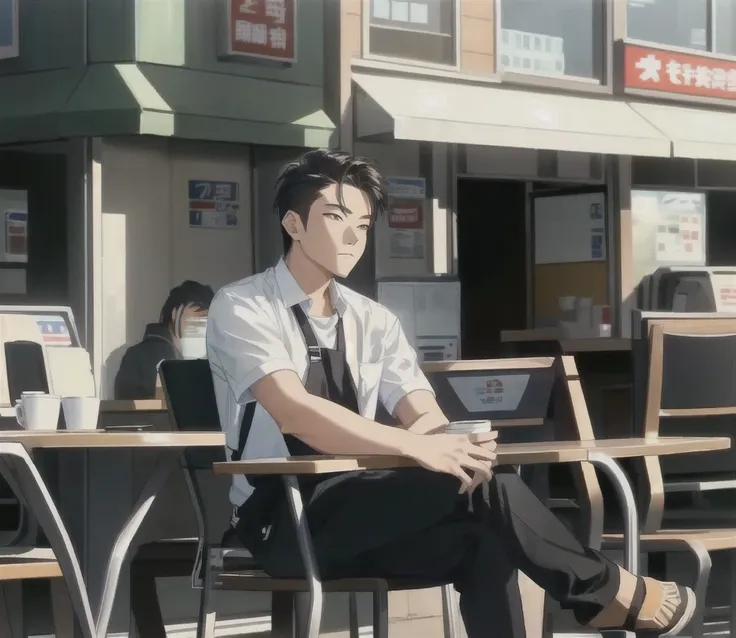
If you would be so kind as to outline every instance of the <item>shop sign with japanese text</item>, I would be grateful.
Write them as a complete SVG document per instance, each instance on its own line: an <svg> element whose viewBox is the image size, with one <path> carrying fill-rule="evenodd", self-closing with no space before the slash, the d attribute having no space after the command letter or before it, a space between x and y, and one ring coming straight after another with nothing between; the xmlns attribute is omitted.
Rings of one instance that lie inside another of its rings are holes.
<svg viewBox="0 0 736 638"><path fill-rule="evenodd" d="M627 44L624 51L624 86L628 89L643 89L678 94L727 99L736 99L736 61L721 60L714 58Z"/></svg>
<svg viewBox="0 0 736 638"><path fill-rule="evenodd" d="M296 0L226 0L227 20L227 44L225 54L229 56L247 57L265 59L288 63L296 62Z"/></svg>

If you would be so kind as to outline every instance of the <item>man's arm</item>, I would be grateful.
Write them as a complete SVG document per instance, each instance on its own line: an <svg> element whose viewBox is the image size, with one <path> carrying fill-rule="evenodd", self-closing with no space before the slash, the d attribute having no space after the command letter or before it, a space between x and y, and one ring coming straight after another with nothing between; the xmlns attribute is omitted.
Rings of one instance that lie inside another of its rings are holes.
<svg viewBox="0 0 736 638"><path fill-rule="evenodd" d="M416 390L406 395L396 403L395 413L402 425L411 432L417 434L430 434L442 431L449 421L439 406L433 393L426 390Z"/></svg>
<svg viewBox="0 0 736 638"><path fill-rule="evenodd" d="M362 455L379 454L409 456L418 436L398 428L382 425L361 416L333 402L308 393L295 372L286 370L273 373L263 378L251 387L251 392L255 398L275 420L283 433L295 436L318 451L329 454L347 454Z"/></svg>
<svg viewBox="0 0 736 638"><path fill-rule="evenodd" d="M283 433L293 435L322 453L351 455L380 454L407 456L428 469L455 475L467 489L473 482L463 467L490 477L491 456L489 452L471 443L468 437L443 435L424 437L402 429L385 426L364 418L337 404L308 393L302 383L281 339L276 318L257 296L231 297L220 292L210 308L207 337L209 356L224 373L232 391L242 405L254 399L274 418Z"/></svg>

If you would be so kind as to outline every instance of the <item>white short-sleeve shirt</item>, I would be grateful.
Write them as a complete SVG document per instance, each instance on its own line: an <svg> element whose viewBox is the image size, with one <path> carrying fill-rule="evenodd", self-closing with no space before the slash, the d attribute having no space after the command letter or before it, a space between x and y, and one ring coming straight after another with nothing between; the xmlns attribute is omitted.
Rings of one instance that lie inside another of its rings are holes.
<svg viewBox="0 0 736 638"><path fill-rule="evenodd" d="M237 449L244 406L254 400L249 388L263 377L280 370L293 370L305 383L308 369L308 352L301 332L290 308L300 303L308 315L311 302L293 277L282 258L274 268L226 286L217 293L210 307L207 326L207 352L213 377L221 425L226 435L228 451ZM392 415L399 399L416 390L432 390L418 363L415 352L408 342L396 316L380 304L333 281L330 290L334 307L342 319L346 345L346 358L358 395L360 415L374 420L378 400ZM286 444L278 426L262 406L256 405L252 426L242 458L263 458L288 456ZM245 477L235 476L230 499L238 507L250 496L252 489ZM315 332L319 340L325 332L318 328ZM334 343L320 343L324 347L334 347Z"/></svg>

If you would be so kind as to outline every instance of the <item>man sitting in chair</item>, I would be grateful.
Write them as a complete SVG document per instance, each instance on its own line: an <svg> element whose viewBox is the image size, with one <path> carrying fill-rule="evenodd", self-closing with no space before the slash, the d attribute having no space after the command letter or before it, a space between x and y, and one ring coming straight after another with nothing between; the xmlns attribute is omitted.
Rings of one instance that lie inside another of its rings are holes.
<svg viewBox="0 0 736 638"><path fill-rule="evenodd" d="M301 478L300 482L320 574L325 579L348 577L402 578L452 582L460 593L460 607L469 638L523 637L525 632L515 573L520 569L585 624L597 629L625 628L657 636L675 635L686 625L695 611L695 597L691 589L630 574L593 549L581 546L567 528L535 497L512 468L495 467L496 432L475 438L444 433L447 422L396 317L385 307L337 283L333 278L347 276L362 256L371 226L388 205L384 181L370 161L334 151L316 150L286 167L277 184L275 207L281 221L285 256L275 267L220 289L210 307L207 344L221 421L232 459L321 454L365 455L380 454L410 457L419 467ZM278 476L250 479L235 476L231 492L234 532L272 577L303 577L304 571L285 493ZM373 421L378 400L404 427L389 427ZM490 479L489 502L475 487ZM467 493L473 493L473 511L469 511Z"/></svg>

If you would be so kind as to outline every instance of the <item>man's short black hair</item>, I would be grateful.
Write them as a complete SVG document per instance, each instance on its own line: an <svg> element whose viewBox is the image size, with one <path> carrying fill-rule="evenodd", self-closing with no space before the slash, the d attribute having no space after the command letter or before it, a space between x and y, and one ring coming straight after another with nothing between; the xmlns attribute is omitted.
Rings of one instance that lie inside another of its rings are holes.
<svg viewBox="0 0 736 638"><path fill-rule="evenodd" d="M348 211L343 202L342 185L348 185L358 188L367 196L370 203L372 219L383 214L387 207L387 193L385 181L370 159L352 156L344 152L321 149L307 152L298 160L287 165L277 180L274 207L281 223L289 211L293 211L300 216L302 223L306 226L310 209L322 189L332 184L338 184L338 201L346 213ZM282 226L281 230L285 254L290 250L293 240Z"/></svg>
<svg viewBox="0 0 736 638"><path fill-rule="evenodd" d="M160 319L160 323L165 326L170 327L172 321L172 315L175 309L181 306L191 305L198 310L208 310L214 297L214 292L211 287L192 280L187 280L171 290L168 297L161 310Z"/></svg>

